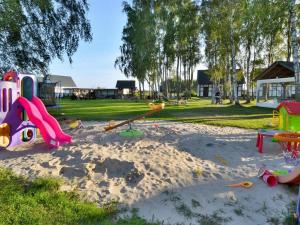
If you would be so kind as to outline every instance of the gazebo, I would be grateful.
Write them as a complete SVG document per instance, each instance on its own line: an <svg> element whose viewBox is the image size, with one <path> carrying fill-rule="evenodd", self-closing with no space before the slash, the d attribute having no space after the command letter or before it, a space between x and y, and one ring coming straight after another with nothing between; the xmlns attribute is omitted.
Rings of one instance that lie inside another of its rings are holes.
<svg viewBox="0 0 300 225"><path fill-rule="evenodd" d="M276 61L270 66L261 73L256 79L257 83L256 88L256 105L262 107L275 108L283 101L294 101L295 97L295 83L294 66L293 62L281 61Z"/></svg>

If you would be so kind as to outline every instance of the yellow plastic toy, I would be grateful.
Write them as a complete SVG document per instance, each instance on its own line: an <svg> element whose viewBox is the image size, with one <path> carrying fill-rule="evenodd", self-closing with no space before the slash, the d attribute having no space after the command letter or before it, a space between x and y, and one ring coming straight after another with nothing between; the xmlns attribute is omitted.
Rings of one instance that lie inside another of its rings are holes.
<svg viewBox="0 0 300 225"><path fill-rule="evenodd" d="M6 123L4 123L0 125L0 147L7 147L9 145L10 141L10 126Z"/></svg>
<svg viewBox="0 0 300 225"><path fill-rule="evenodd" d="M243 182L234 184L226 185L227 187L231 187L235 188L238 187L249 188L253 186L253 183L249 181L245 181Z"/></svg>

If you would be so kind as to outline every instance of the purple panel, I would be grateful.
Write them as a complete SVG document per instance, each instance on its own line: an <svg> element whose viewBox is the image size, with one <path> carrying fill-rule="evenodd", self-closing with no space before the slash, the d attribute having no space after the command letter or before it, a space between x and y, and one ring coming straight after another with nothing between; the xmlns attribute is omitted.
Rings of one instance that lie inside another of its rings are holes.
<svg viewBox="0 0 300 225"><path fill-rule="evenodd" d="M12 104L12 88L9 88L8 93L8 97L9 101L8 99L9 103L9 112L11 110Z"/></svg>
<svg viewBox="0 0 300 225"><path fill-rule="evenodd" d="M3 112L6 112L7 110L7 93L6 88L3 88L2 93L2 106Z"/></svg>

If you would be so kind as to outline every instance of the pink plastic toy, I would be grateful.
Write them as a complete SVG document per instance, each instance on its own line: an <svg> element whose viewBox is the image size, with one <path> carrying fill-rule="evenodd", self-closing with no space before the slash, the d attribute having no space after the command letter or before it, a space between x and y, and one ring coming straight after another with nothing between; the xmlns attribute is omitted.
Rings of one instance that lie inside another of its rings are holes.
<svg viewBox="0 0 300 225"><path fill-rule="evenodd" d="M265 183L269 185L268 186L272 187L276 186L278 182L276 176L273 175L270 171L266 170L265 169L261 176Z"/></svg>
<svg viewBox="0 0 300 225"><path fill-rule="evenodd" d="M4 148L17 145L34 140L37 132L37 128L39 128L42 137L50 148L57 147L63 144L71 142L72 137L64 133L56 119L49 114L41 100L36 95L37 84L35 75L27 74L20 74L13 71L10 71L5 74L0 82L0 147Z"/></svg>

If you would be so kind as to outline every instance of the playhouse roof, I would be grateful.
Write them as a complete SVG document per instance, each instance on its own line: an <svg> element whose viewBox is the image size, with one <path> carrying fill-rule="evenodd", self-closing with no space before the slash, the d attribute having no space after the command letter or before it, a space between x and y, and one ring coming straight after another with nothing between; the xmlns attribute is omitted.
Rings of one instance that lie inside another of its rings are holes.
<svg viewBox="0 0 300 225"><path fill-rule="evenodd" d="M300 115L300 102L283 102L281 103L280 103L276 109L278 110L282 107L284 107L288 113L288 114L293 115Z"/></svg>

